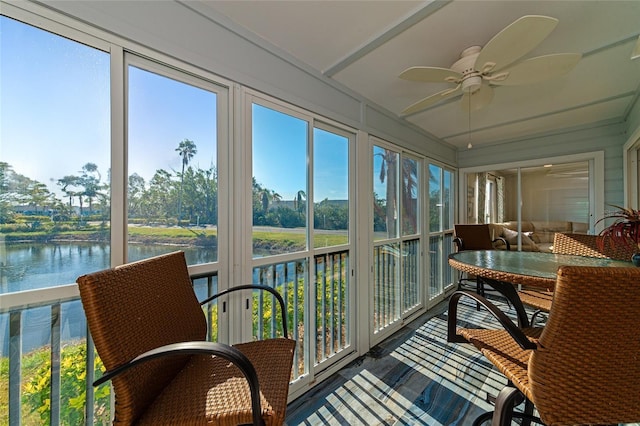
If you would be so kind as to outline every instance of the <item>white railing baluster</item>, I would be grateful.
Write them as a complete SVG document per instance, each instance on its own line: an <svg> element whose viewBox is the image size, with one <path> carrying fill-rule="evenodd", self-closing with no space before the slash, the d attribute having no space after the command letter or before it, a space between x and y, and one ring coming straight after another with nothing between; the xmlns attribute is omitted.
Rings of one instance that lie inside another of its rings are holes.
<svg viewBox="0 0 640 426"><path fill-rule="evenodd" d="M21 423L21 370L22 350L21 327L22 311L10 311L9 342L9 421L12 426L19 426Z"/></svg>
<svg viewBox="0 0 640 426"><path fill-rule="evenodd" d="M95 397L93 383L95 380L95 351L92 339L87 326L86 331L87 340L86 338L86 371L85 390L86 398L85 413L86 425L94 425L94 413Z"/></svg>
<svg viewBox="0 0 640 426"><path fill-rule="evenodd" d="M57 303L51 306L51 355L50 406L50 426L56 426L60 424L61 368L61 335L60 331L61 319L61 305Z"/></svg>

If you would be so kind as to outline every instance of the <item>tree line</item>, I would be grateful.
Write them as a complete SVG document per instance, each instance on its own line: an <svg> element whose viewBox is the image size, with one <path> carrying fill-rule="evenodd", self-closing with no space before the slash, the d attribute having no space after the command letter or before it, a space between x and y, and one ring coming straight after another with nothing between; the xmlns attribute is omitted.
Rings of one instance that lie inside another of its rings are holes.
<svg viewBox="0 0 640 426"><path fill-rule="evenodd" d="M183 139L175 150L181 159L181 169L177 171L160 169L148 180L136 173L129 174L127 204L129 223L179 225L217 225L218 215L218 177L215 165L205 169L193 167L190 163L197 152L197 145L189 139ZM13 223L18 215L35 215L48 216L54 221L110 220L110 169L102 174L96 164L90 162L81 166L77 174L68 175L52 180L64 195L63 200L48 189L46 184L15 172L10 164L0 161L0 223ZM302 190L298 191L293 200L284 200L277 192L258 183L254 178L252 184L253 212L253 224L261 226L288 227L305 227L307 223L306 216L306 193ZM346 202L339 202L326 199L314 205L314 226L320 229L348 229L348 207Z"/></svg>

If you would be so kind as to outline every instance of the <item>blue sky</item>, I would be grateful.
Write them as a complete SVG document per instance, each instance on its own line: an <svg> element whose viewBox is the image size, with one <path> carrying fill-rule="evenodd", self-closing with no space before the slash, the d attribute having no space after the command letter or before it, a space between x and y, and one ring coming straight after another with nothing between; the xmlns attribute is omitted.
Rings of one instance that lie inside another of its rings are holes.
<svg viewBox="0 0 640 426"><path fill-rule="evenodd" d="M78 175L84 164L94 162L105 180L110 166L110 132L109 55L98 50L34 28L5 17L0 17L0 83L1 93L0 116L0 161L9 163L16 172L46 184L50 191L60 194L56 181L66 175ZM216 97L215 93L129 66L129 81L128 129L129 135L129 174L136 172L148 181L158 168L176 171L181 170L181 159L175 150L182 139L191 139L197 145L197 155L190 161L192 166L206 169L216 162ZM274 190L286 200L291 200L299 190L306 190L307 168L306 150L307 124L302 120L263 108L254 108L254 177L264 186ZM315 199L347 199L347 145L344 138L315 129L316 151Z"/></svg>
<svg viewBox="0 0 640 426"><path fill-rule="evenodd" d="M95 162L105 176L109 165L109 90L108 79L109 59L107 54L41 31L34 31L27 26L2 16L0 22L0 125L0 161L9 163L16 172L47 184L52 191L56 189L55 180L70 174L77 174L87 162Z"/></svg>

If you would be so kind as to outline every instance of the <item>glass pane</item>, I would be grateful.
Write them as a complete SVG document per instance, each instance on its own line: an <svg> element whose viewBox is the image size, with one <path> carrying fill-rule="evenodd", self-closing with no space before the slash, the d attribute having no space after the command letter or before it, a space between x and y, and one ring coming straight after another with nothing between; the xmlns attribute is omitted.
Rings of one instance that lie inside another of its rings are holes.
<svg viewBox="0 0 640 426"><path fill-rule="evenodd" d="M522 168L522 221L567 221L588 224L589 220L589 171L588 162L556 164L546 166L526 168Z"/></svg>
<svg viewBox="0 0 640 426"><path fill-rule="evenodd" d="M403 313L420 304L419 268L420 250L420 239L415 239L402 242L402 275L403 297Z"/></svg>
<svg viewBox="0 0 640 426"><path fill-rule="evenodd" d="M307 280L308 272L308 262L304 259L299 259L255 267L253 269L253 282L262 285L273 288L279 292L285 304L289 336L298 342L294 357L293 380L308 372L308 364L305 359L306 351L302 349L309 346L305 339L309 339L306 324L310 317L306 314L305 289L309 287ZM253 294L252 334L255 339L261 339L282 336L282 315L276 298L271 294L265 291L255 290ZM274 306L277 310L277 314L273 315Z"/></svg>
<svg viewBox="0 0 640 426"><path fill-rule="evenodd" d="M374 332L377 332L389 325L400 319L400 310L401 306L400 293L400 266L399 262L400 246L396 242L395 244L385 244L374 247L374 284L373 288L374 294Z"/></svg>
<svg viewBox="0 0 640 426"><path fill-rule="evenodd" d="M252 110L253 208L253 257L259 257L301 251L307 248L306 230L307 224L306 209L299 208L306 199L307 186L307 147L308 123L303 120L253 103Z"/></svg>
<svg viewBox="0 0 640 426"><path fill-rule="evenodd" d="M129 261L137 260L176 250L176 246L186 250L188 263L200 263L216 261L218 257L217 238L218 208L216 94L200 88L133 66L128 66L128 239Z"/></svg>
<svg viewBox="0 0 640 426"><path fill-rule="evenodd" d="M444 190L443 199L443 230L448 230L453 229L454 219L454 209L455 203L453 185L453 173L445 168L443 178L443 192Z"/></svg>
<svg viewBox="0 0 640 426"><path fill-rule="evenodd" d="M429 299L432 299L443 292L443 280L442 276L443 266L443 235L434 235L429 237L430 253L430 268L429 291ZM447 270L449 267L447 264Z"/></svg>
<svg viewBox="0 0 640 426"><path fill-rule="evenodd" d="M453 268L449 267L448 261L449 255L453 253L454 251L453 234L444 234L443 245L443 254L442 258L443 266L443 283L445 287L449 285L454 283L454 279Z"/></svg>
<svg viewBox="0 0 640 426"><path fill-rule="evenodd" d="M212 273L210 276L198 278L193 280L192 281L197 300L202 301L218 293L218 278L217 273ZM218 341L218 331L220 327L218 325L218 299L213 299L213 300L202 306L207 319L208 329L208 341Z"/></svg>
<svg viewBox="0 0 640 426"><path fill-rule="evenodd" d="M469 223L498 223L501 227L493 227L493 238L503 237L510 243L512 251L518 249L518 243L524 251L552 251L555 232L574 233L589 233L590 208L589 191L589 167L588 162L571 163L542 165L534 167L496 170L468 175L467 206L467 218ZM522 199L518 201L518 177L520 173ZM518 205L521 205L521 221L518 217Z"/></svg>
<svg viewBox="0 0 640 426"><path fill-rule="evenodd" d="M376 146L373 146L373 157L374 219L374 239L378 240L398 237L398 210L397 200L398 196L398 169L399 153Z"/></svg>
<svg viewBox="0 0 640 426"><path fill-rule="evenodd" d="M349 138L323 130L314 128L314 165L313 169L314 183L314 244L316 248L339 245L348 243L349 211ZM305 209L305 198L300 198L302 192L295 200L294 207L302 213Z"/></svg>
<svg viewBox="0 0 640 426"><path fill-rule="evenodd" d="M5 17L0 17L2 59L0 63L0 135L2 150L0 165L0 293L42 288L73 283L77 276L109 266L110 219L109 178L110 156L110 89L109 54Z"/></svg>
<svg viewBox="0 0 640 426"><path fill-rule="evenodd" d="M412 159L404 158L402 162L402 235L412 235L418 233L418 223L417 219L418 215L419 199L419 178L418 174L419 166L419 161Z"/></svg>
<svg viewBox="0 0 640 426"><path fill-rule="evenodd" d="M348 347L350 343L349 310L349 260L348 251L315 256L315 269L312 274L315 278L314 288L315 292L316 320L317 342L315 363L318 364Z"/></svg>
<svg viewBox="0 0 640 426"><path fill-rule="evenodd" d="M442 169L436 165L430 164L429 167L429 228L430 232L436 232L442 230L442 177L441 175Z"/></svg>

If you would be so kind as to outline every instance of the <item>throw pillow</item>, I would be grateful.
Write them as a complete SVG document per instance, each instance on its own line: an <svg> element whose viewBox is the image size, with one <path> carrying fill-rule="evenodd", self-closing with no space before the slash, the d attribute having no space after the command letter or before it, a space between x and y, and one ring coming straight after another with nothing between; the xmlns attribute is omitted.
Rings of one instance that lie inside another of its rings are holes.
<svg viewBox="0 0 640 426"><path fill-rule="evenodd" d="M517 246L518 240L518 232L504 227L503 233L503 237L508 241L511 246ZM522 233L522 243L523 247L529 247L531 251L539 251L539 249L533 240L529 237L528 233Z"/></svg>
<svg viewBox="0 0 640 426"><path fill-rule="evenodd" d="M539 236L533 232L525 232L524 235L525 235L531 239L535 243L540 243L541 241Z"/></svg>
<svg viewBox="0 0 640 426"><path fill-rule="evenodd" d="M503 227L503 234L502 236L512 245L517 244L517 240L518 232L505 227L504 229Z"/></svg>

